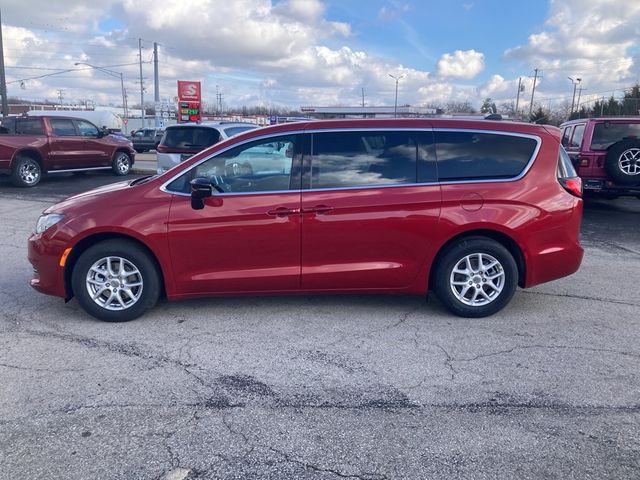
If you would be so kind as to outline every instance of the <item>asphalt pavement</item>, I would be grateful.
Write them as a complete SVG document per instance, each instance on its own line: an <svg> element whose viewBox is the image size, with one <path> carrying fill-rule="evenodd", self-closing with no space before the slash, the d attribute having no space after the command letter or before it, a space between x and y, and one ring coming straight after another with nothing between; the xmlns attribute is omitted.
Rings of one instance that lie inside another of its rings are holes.
<svg viewBox="0 0 640 480"><path fill-rule="evenodd" d="M33 189L14 189L0 180L0 259L0 302L0 479L285 479L566 478L640 478L640 301L637 294L640 276L640 200L588 201L581 236L587 255L576 275L528 290L518 290L510 306L495 316L483 319L459 319L448 314L435 298L373 295L361 296L238 297L162 303L139 320L123 324L105 324L86 315L76 303L42 295L27 286L32 271L26 259L26 241L40 212L52 202L87 186L119 180L104 173L61 179L47 191L47 181Z"/></svg>

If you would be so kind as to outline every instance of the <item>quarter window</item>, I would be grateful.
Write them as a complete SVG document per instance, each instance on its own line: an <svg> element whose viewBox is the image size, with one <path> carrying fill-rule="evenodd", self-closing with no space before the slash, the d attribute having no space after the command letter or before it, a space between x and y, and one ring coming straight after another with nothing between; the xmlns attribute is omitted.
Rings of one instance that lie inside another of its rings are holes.
<svg viewBox="0 0 640 480"><path fill-rule="evenodd" d="M562 144L565 148L568 147L571 133L573 127L569 126L570 127L566 127L563 129L562 140Z"/></svg>
<svg viewBox="0 0 640 480"><path fill-rule="evenodd" d="M301 136L284 136L271 138L267 141L257 141L230 149L199 164L168 185L168 190L185 193L189 192L189 182L195 177L208 177L213 185L229 193L262 192L290 190L293 170L299 177L299 169L293 169L293 159L299 149L298 142Z"/></svg>
<svg viewBox="0 0 640 480"><path fill-rule="evenodd" d="M438 178L442 181L492 179L502 179L516 177L522 173L534 154L537 143L534 139L526 137L493 133L482 133L462 131L453 132L435 131Z"/></svg>
<svg viewBox="0 0 640 480"><path fill-rule="evenodd" d="M317 133L313 135L313 155L310 188L337 188L416 183L416 160L417 150L416 143L411 132L380 131L382 132L339 132Z"/></svg>

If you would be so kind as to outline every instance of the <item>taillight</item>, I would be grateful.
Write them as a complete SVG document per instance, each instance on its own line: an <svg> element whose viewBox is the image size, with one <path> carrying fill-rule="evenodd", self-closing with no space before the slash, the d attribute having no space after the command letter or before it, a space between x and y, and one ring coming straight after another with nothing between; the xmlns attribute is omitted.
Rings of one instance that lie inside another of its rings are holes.
<svg viewBox="0 0 640 480"><path fill-rule="evenodd" d="M564 188L568 192L576 197L581 198L583 194L582 181L580 177L570 177L568 178L560 178L558 179L560 183Z"/></svg>
<svg viewBox="0 0 640 480"><path fill-rule="evenodd" d="M162 144L159 144L156 148L156 152L161 153L165 153L168 151L168 147Z"/></svg>

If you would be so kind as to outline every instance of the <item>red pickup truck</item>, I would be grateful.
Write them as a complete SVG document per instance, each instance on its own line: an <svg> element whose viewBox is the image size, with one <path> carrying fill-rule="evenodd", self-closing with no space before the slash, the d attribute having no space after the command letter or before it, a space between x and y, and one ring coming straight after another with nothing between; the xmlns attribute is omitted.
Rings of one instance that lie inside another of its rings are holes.
<svg viewBox="0 0 640 480"><path fill-rule="evenodd" d="M21 187L31 187L37 185L45 173L64 172L73 172L111 169L115 175L128 175L135 159L135 152L130 141L125 138L110 134L84 119L67 117L39 116L37 117L10 117L3 119L0 128L0 173L9 174L14 185Z"/></svg>

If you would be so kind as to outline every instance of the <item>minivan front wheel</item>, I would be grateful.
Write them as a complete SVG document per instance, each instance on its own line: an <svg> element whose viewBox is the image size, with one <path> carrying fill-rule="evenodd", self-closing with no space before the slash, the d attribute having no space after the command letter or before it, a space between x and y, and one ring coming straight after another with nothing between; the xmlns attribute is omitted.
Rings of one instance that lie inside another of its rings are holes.
<svg viewBox="0 0 640 480"><path fill-rule="evenodd" d="M72 271L72 287L78 302L84 310L100 320L112 322L121 322L135 319L154 306L160 296L160 278L154 261L145 250L133 242L118 239L101 242L87 249L79 258Z"/></svg>
<svg viewBox="0 0 640 480"><path fill-rule="evenodd" d="M479 318L491 315L502 309L511 299L517 286L518 272L514 258L504 246L494 240L483 237L470 237L450 247L443 252L437 263L434 277L436 294L445 307L453 313L463 317Z"/></svg>

